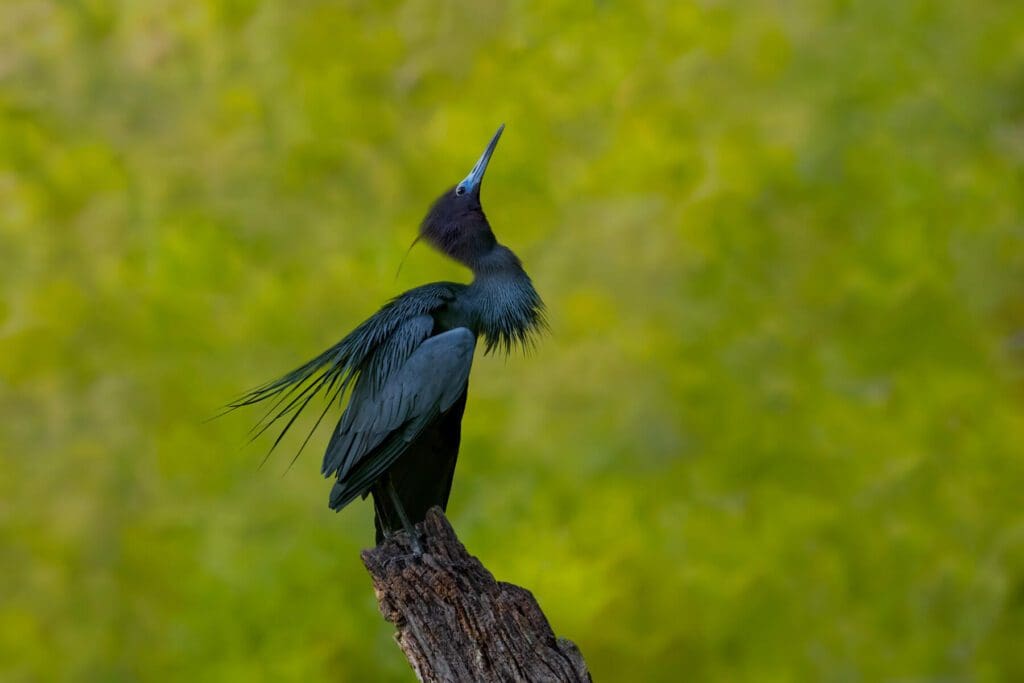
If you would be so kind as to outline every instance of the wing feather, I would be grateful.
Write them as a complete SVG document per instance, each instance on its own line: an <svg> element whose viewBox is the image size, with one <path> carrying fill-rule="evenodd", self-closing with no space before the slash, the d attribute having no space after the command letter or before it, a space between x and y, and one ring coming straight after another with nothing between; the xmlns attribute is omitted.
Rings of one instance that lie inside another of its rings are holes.
<svg viewBox="0 0 1024 683"><path fill-rule="evenodd" d="M332 493L331 507L338 509L366 491L373 482L397 460L408 445L427 427L450 408L465 389L471 367L476 338L467 328L457 328L426 339L389 379L379 392L354 394L331 442L336 449L329 449L325 457L324 475L336 474L338 480Z"/></svg>
<svg viewBox="0 0 1024 683"><path fill-rule="evenodd" d="M463 286L453 283L435 283L413 289L393 299L339 342L298 368L249 392L227 406L228 411L266 401L272 406L251 430L253 440L283 419L284 424L270 451L279 443L303 410L317 395L326 395L328 407L336 401L340 403L350 386L371 392L379 390L434 328L432 314L449 303Z"/></svg>

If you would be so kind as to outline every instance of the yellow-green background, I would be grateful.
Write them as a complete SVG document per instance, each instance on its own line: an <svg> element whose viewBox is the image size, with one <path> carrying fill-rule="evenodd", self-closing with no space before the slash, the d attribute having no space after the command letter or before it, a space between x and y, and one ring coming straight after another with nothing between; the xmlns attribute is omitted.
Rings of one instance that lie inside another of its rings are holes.
<svg viewBox="0 0 1024 683"><path fill-rule="evenodd" d="M325 349L395 293L424 282L469 275L419 246L396 280L395 270L430 200L467 171L499 122L508 124L484 186L484 203L498 236L521 255L550 309L551 333L530 357L476 358L450 515L466 544L500 578L532 588L558 633L577 641L599 681L1024 681L1024 4L1011 2L411 2L2 0L0 18L0 673L2 681L402 681L412 676L379 615L358 552L372 541L369 505L331 513L318 467L324 434L282 478L297 439L257 470L268 441L241 448L256 411L203 424L226 400Z"/></svg>

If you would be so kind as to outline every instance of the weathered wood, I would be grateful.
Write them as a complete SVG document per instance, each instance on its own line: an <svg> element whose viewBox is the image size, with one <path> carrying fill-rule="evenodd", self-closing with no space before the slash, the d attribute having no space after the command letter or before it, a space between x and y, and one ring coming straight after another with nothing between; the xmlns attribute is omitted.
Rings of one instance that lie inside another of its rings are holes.
<svg viewBox="0 0 1024 683"><path fill-rule="evenodd" d="M361 555L371 576L382 615L397 627L395 638L421 682L562 681L588 681L592 680L579 650L570 640L556 638L547 620L531 593L521 587L497 581L478 559L468 554L439 508L433 508L419 527L424 554L416 557L410 549L408 536L403 531Z"/></svg>

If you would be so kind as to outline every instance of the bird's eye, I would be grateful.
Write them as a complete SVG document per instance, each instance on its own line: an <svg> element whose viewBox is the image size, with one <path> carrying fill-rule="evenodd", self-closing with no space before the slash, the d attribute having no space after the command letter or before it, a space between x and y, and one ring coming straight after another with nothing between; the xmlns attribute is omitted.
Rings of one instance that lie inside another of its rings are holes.
<svg viewBox="0 0 1024 683"><path fill-rule="evenodd" d="M466 190L465 186L460 185L456 187L456 195L462 196L461 195L465 194Z"/></svg>

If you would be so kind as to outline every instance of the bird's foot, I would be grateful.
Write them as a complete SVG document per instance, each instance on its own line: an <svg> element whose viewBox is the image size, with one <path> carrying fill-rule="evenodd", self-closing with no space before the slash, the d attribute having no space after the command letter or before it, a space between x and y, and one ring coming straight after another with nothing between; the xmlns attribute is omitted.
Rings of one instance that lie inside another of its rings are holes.
<svg viewBox="0 0 1024 683"><path fill-rule="evenodd" d="M419 557L423 555L423 548L419 538L419 534L415 529L409 532L410 543L410 547L414 556Z"/></svg>
<svg viewBox="0 0 1024 683"><path fill-rule="evenodd" d="M400 537L403 533L408 536L409 540L407 544L412 554L417 557L423 556L424 552L420 534L413 530L402 529L400 530L385 530L383 533L383 539L382 543L389 542L393 542L401 546L406 545Z"/></svg>

